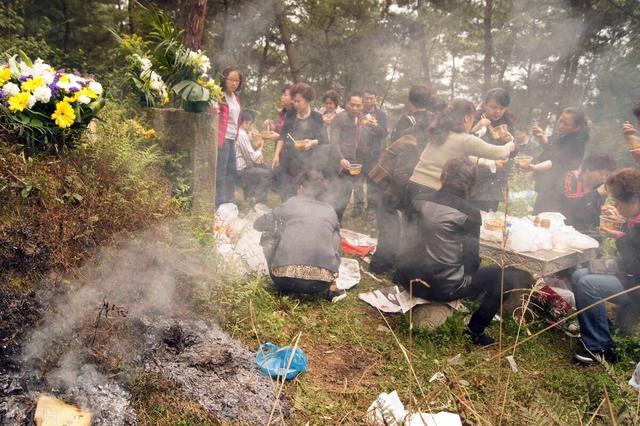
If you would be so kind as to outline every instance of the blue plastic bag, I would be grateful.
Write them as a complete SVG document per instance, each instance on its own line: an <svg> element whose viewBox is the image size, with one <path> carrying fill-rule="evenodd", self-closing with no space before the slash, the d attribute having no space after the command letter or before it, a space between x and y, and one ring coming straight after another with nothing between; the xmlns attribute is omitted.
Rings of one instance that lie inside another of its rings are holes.
<svg viewBox="0 0 640 426"><path fill-rule="evenodd" d="M300 348L296 348L291 363L287 369L292 352L292 348L288 346L282 348L272 343L265 343L259 346L256 356L256 362L260 371L264 374L274 378L285 378L285 380L291 380L301 373L307 371L307 359L303 352Z"/></svg>

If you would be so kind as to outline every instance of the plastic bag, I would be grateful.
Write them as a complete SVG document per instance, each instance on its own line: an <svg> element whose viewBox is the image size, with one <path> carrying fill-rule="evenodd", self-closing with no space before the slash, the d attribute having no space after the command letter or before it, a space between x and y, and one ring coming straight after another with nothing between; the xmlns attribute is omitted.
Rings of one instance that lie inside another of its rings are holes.
<svg viewBox="0 0 640 426"><path fill-rule="evenodd" d="M514 221L511 226L507 244L507 248L515 252L530 252L540 250L549 250L553 248L551 234L542 228L539 228L528 224L524 221Z"/></svg>
<svg viewBox="0 0 640 426"><path fill-rule="evenodd" d="M638 363L634 372L631 378L628 383L631 386L637 391L640 392L640 363Z"/></svg>
<svg viewBox="0 0 640 426"><path fill-rule="evenodd" d="M219 206L216 212L216 216L219 221L224 222L230 222L234 219L238 217L239 211L237 205L230 203L224 203Z"/></svg>
<svg viewBox="0 0 640 426"><path fill-rule="evenodd" d="M264 374L274 378L281 378L284 376L285 380L292 380L299 374L307 371L307 359L303 352L300 348L296 348L289 366L293 347L287 346L282 348L272 343L265 343L259 346L256 356L256 362L260 371Z"/></svg>

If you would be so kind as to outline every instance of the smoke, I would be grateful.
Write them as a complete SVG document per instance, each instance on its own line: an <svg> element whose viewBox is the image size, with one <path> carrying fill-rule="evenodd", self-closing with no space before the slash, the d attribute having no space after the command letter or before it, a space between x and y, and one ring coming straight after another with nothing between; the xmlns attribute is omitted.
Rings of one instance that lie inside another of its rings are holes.
<svg viewBox="0 0 640 426"><path fill-rule="evenodd" d="M213 264L207 253L189 236L183 225L169 223L144 232L102 250L94 261L79 269L75 274L78 278L63 282L65 294L56 299L44 320L42 327L34 331L23 351L25 362L46 361L49 356L64 350L60 358L66 366L61 372L77 370L72 353L86 350L88 330L94 326L100 310L106 304L115 308L110 310L109 316L114 317L126 310L128 318L140 318L157 315L176 317L188 315L192 309L192 298L205 291L215 276ZM131 347L136 348L135 342L125 342ZM124 343L116 341L115 345Z"/></svg>

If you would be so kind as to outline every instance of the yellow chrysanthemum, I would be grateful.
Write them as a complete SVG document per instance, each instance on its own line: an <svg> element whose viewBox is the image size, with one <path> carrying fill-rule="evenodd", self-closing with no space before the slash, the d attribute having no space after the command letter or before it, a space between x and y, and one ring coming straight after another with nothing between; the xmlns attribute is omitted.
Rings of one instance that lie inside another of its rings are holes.
<svg viewBox="0 0 640 426"><path fill-rule="evenodd" d="M64 102L71 103L75 103L79 98L81 94L80 92L77 92L70 96L64 96L63 101Z"/></svg>
<svg viewBox="0 0 640 426"><path fill-rule="evenodd" d="M45 84L43 80L40 76L36 76L38 77L31 78L22 83L21 87L23 91L31 92L32 93L36 88L44 86Z"/></svg>
<svg viewBox="0 0 640 426"><path fill-rule="evenodd" d="M70 80L67 74L61 74L58 81L66 83L70 82Z"/></svg>
<svg viewBox="0 0 640 426"><path fill-rule="evenodd" d="M6 67L0 70L0 86L4 85L9 80L11 76L11 72L10 68Z"/></svg>
<svg viewBox="0 0 640 426"><path fill-rule="evenodd" d="M55 112L50 116L60 128L66 128L71 126L74 122L76 117L73 108L68 102L62 101L56 104L56 108Z"/></svg>
<svg viewBox="0 0 640 426"><path fill-rule="evenodd" d="M84 95L90 98L91 99L97 99L98 96L96 92L87 86L81 89L80 92L77 92L81 95Z"/></svg>
<svg viewBox="0 0 640 426"><path fill-rule="evenodd" d="M155 130L156 129L149 129L145 131L144 132L143 137L149 139L151 138L155 138L157 136Z"/></svg>
<svg viewBox="0 0 640 426"><path fill-rule="evenodd" d="M13 96L8 99L9 104L9 108L11 112L18 112L22 111L28 107L28 103L31 95L29 92L22 92L18 94Z"/></svg>

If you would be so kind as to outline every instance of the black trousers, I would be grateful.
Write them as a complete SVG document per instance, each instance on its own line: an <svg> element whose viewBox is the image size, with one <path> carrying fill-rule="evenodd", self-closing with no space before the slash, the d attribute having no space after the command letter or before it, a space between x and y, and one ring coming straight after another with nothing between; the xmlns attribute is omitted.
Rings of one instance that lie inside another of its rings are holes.
<svg viewBox="0 0 640 426"><path fill-rule="evenodd" d="M285 277L276 277L271 274L271 278L280 292L284 294L288 294L299 295L303 294L312 295L317 295L325 292L329 289L331 282L315 280L309 280L297 278Z"/></svg>
<svg viewBox="0 0 640 426"><path fill-rule="evenodd" d="M271 182L271 171L265 165L260 165L258 166L253 166L247 167L240 172L240 180L243 188L245 199L255 198L257 202L263 203L267 200L267 196Z"/></svg>
<svg viewBox="0 0 640 426"><path fill-rule="evenodd" d="M444 294L438 290L437 283L431 282L429 287L414 282L412 292L416 296L435 302L444 303L459 299L474 298L482 295L482 300L478 309L474 312L468 325L469 329L476 334L481 334L489 324L500 308L501 292L501 268L495 265L479 268L466 285L460 287L453 292ZM522 272L512 268L506 268L504 274L504 291L506 292L516 287L517 281L522 276ZM407 276L402 278L402 285L408 289L410 280Z"/></svg>
<svg viewBox="0 0 640 426"><path fill-rule="evenodd" d="M378 241L375 253L371 259L371 266L375 268L392 269L398 252L402 229L399 211L402 207L400 202L398 202L398 198L383 194L381 189L370 184L369 188L375 191L380 201L376 207L376 218L378 230Z"/></svg>
<svg viewBox="0 0 640 426"><path fill-rule="evenodd" d="M338 179L339 185L339 189L335 206L335 209L339 220L341 221L347 206L351 198L352 193L357 185L362 186L364 179L364 175L362 174L355 176L350 175L349 173L342 171Z"/></svg>

